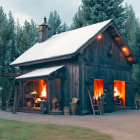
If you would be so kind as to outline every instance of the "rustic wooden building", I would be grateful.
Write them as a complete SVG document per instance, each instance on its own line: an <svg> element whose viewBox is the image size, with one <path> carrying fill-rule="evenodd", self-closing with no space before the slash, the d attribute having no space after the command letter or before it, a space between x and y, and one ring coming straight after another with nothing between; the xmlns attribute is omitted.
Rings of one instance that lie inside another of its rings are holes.
<svg viewBox="0 0 140 140"><path fill-rule="evenodd" d="M47 105L50 111L63 111L65 107L69 107L72 98L79 98L78 109L78 114L84 114L92 112L88 91L93 95L92 99L95 101L103 95L104 95L104 108L106 112L113 111L115 107L134 107L134 95L132 77L132 66L135 62L135 59L130 49L127 44L123 39L118 30L113 20L106 21L63 33L57 34L48 39L48 27L46 23L46 19L44 19L44 23L39 26L39 43L36 44L16 59L11 65L19 67L21 76L17 77L15 81L16 86L14 94L14 108L20 109L25 108L39 109L42 101L43 102L47 101Z"/></svg>

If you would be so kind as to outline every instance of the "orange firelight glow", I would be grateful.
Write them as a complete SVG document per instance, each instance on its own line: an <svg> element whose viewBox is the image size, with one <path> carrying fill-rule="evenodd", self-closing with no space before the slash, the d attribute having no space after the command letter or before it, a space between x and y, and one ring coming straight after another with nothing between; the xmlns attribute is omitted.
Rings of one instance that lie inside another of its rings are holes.
<svg viewBox="0 0 140 140"><path fill-rule="evenodd" d="M41 100L41 98L34 98L35 103L39 103Z"/></svg>
<svg viewBox="0 0 140 140"><path fill-rule="evenodd" d="M102 34L99 34L97 37L98 40L102 39L103 35L102 37Z"/></svg>
<svg viewBox="0 0 140 140"><path fill-rule="evenodd" d="M30 94L34 95L39 94L35 91L31 92Z"/></svg>
<svg viewBox="0 0 140 140"><path fill-rule="evenodd" d="M135 60L131 57L128 57L127 60L132 62L133 61Z"/></svg>
<svg viewBox="0 0 140 140"><path fill-rule="evenodd" d="M118 90L117 87L114 87L114 97L117 97L118 96L119 98L120 94Z"/></svg>
<svg viewBox="0 0 140 140"><path fill-rule="evenodd" d="M43 90L41 94L42 94L42 97L46 97L46 86L44 86Z"/></svg>
<svg viewBox="0 0 140 140"><path fill-rule="evenodd" d="M117 97L120 99L122 99L123 105L124 107L125 105L125 81L122 81L114 80L114 95L115 99Z"/></svg>
<svg viewBox="0 0 140 140"><path fill-rule="evenodd" d="M47 96L47 88L46 90L47 85L44 80L39 80L38 85L39 89L40 97L42 97L46 98Z"/></svg>
<svg viewBox="0 0 140 140"><path fill-rule="evenodd" d="M94 79L94 97L97 101L98 99L104 92L103 84L103 80L98 79Z"/></svg>
<svg viewBox="0 0 140 140"><path fill-rule="evenodd" d="M118 37L115 38L116 41L120 41L120 38Z"/></svg>
<svg viewBox="0 0 140 140"><path fill-rule="evenodd" d="M130 54L130 53L127 47L125 46L120 49L123 51L123 52L125 56L129 56Z"/></svg>

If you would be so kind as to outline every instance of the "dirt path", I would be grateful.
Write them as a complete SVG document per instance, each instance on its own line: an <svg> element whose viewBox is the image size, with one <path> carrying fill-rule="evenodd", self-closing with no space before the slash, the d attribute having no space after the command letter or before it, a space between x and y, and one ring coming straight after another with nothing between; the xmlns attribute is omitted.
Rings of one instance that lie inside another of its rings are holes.
<svg viewBox="0 0 140 140"><path fill-rule="evenodd" d="M0 111L0 118L6 118L4 119L23 121L36 123L45 124L53 124L68 125L77 126L94 129L99 131L110 135L114 137L115 140L140 140L140 110L135 110L131 111L115 112L114 113L106 114L102 116L94 116L90 115L82 116L58 116L46 115L27 113L21 113L13 114L8 112L4 112Z"/></svg>

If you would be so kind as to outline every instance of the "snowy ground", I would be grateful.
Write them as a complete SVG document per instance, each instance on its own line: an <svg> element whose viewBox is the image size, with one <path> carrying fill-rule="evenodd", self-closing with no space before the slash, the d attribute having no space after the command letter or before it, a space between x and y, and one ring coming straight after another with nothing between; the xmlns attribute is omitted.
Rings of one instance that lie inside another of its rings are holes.
<svg viewBox="0 0 140 140"><path fill-rule="evenodd" d="M140 110L128 110L130 111L117 112L106 114L102 116L94 116L90 115L82 116L60 116L46 115L27 113L21 113L13 114L8 112L4 112L0 111L0 118L6 118L4 119L23 121L36 123L47 124L55 124L68 125L77 126L94 129L99 131L110 135L114 137L115 140L126 140L130 139L135 140L140 140Z"/></svg>

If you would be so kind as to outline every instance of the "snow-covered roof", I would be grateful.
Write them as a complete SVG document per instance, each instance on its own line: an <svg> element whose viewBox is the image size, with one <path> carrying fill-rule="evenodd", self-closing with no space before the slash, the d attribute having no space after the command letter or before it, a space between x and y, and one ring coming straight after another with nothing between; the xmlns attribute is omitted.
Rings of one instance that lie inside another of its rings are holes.
<svg viewBox="0 0 140 140"><path fill-rule="evenodd" d="M59 66L58 66L46 68L37 69L30 72L22 75L18 77L16 77L16 79L20 79L33 78L46 76L50 76L50 74L51 74L59 69L60 69L65 66L63 65Z"/></svg>
<svg viewBox="0 0 140 140"><path fill-rule="evenodd" d="M20 56L14 61L10 64L12 65L16 65L29 62L40 60L48 59L61 56L72 54L74 53L88 41L107 25L113 20L108 20L103 22L102 22L88 26L73 30L58 34L53 36L45 41L41 43L37 43L32 47Z"/></svg>

